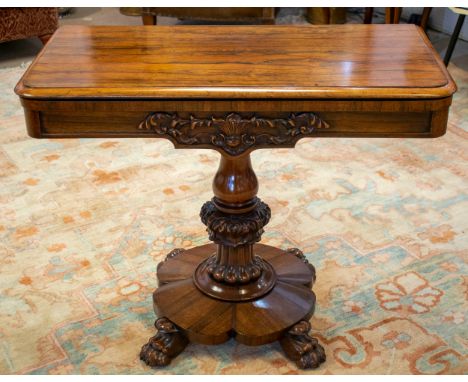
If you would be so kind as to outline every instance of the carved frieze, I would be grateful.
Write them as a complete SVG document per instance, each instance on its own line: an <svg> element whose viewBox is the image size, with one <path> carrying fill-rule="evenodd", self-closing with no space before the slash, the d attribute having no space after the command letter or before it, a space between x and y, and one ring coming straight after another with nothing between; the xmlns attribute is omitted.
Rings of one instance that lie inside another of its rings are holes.
<svg viewBox="0 0 468 382"><path fill-rule="evenodd" d="M292 147L299 138L310 136L317 129L324 129L329 128L329 124L312 112L292 113L286 118L260 118L255 115L247 118L235 113L230 113L220 118L213 116L199 118L192 115L188 117L181 117L177 113L155 112L150 114L137 126L141 130L149 130L169 139L179 146L195 146L199 145L202 147L211 146L232 156L236 156L256 147L266 147L271 146Z"/></svg>

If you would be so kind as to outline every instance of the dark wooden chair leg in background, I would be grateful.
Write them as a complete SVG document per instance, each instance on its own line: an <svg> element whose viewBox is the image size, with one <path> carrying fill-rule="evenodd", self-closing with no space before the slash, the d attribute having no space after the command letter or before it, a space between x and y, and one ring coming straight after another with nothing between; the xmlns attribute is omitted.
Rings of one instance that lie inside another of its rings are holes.
<svg viewBox="0 0 468 382"><path fill-rule="evenodd" d="M325 23L326 24L330 24L331 22L331 11L329 7L322 7L324 15Z"/></svg>
<svg viewBox="0 0 468 382"><path fill-rule="evenodd" d="M363 23L366 24L372 24L373 12L374 7L365 7L365 11Z"/></svg>
<svg viewBox="0 0 468 382"><path fill-rule="evenodd" d="M142 19L143 25L156 25L157 23L157 16L145 14L146 15L142 15Z"/></svg>
<svg viewBox="0 0 468 382"><path fill-rule="evenodd" d="M429 17L432 10L432 7L424 7L423 10L421 17L420 25L423 30L426 31L428 22L429 21Z"/></svg>
<svg viewBox="0 0 468 382"><path fill-rule="evenodd" d="M386 24L397 24L399 23L402 9L401 7L387 7L386 10L386 15L385 20Z"/></svg>
<svg viewBox="0 0 468 382"><path fill-rule="evenodd" d="M388 24L393 24L393 19L394 11L393 13L394 7L387 7L385 10L385 23Z"/></svg>
<svg viewBox="0 0 468 382"><path fill-rule="evenodd" d="M402 8L400 7L395 7L394 10L393 22L396 24L399 24L402 11Z"/></svg>
<svg viewBox="0 0 468 382"><path fill-rule="evenodd" d="M401 16L402 11L402 7L387 7L385 15L385 24L399 24ZM421 16L413 15L410 18L410 23L413 18L420 21L415 22L420 26L425 31L426 31L429 18L432 8L430 7L424 7L423 12ZM371 23L372 17L372 12L373 8L366 8L366 11L364 19L364 23Z"/></svg>
<svg viewBox="0 0 468 382"><path fill-rule="evenodd" d="M456 44L465 19L466 14L460 14L457 21L454 31L452 35L445 55L444 60L445 65L448 66Z"/></svg>

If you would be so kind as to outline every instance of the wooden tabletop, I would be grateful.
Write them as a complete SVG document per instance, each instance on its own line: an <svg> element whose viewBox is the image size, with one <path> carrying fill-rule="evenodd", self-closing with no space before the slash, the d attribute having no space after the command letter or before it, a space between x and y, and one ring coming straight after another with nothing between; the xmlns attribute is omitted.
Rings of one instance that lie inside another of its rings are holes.
<svg viewBox="0 0 468 382"><path fill-rule="evenodd" d="M18 95L27 98L123 98L304 98L317 99L338 98L368 99L379 98L439 98L451 96L457 88L424 33L415 25L337 25L315 26L298 26L98 26L64 26L59 29L30 67L16 88Z"/></svg>

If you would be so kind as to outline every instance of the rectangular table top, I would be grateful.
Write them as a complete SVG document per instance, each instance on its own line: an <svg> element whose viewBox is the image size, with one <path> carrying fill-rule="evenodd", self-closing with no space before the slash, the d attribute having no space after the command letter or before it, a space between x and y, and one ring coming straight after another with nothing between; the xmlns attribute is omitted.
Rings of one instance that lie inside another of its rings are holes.
<svg viewBox="0 0 468 382"><path fill-rule="evenodd" d="M170 139L176 147L213 148L227 155L239 155L258 148L293 147L297 140L304 137L437 137L445 134L449 109L456 86L422 30L414 25L346 25L306 26L161 26L112 27L108 26L66 26L57 31L15 87L24 107L28 134L38 138L110 137L150 137Z"/></svg>
<svg viewBox="0 0 468 382"><path fill-rule="evenodd" d="M24 98L42 99L47 98L137 98L141 99L202 98L207 99L234 98L373 99L421 99L450 97L457 88L422 30L414 25L341 25L305 26L115 26L64 26L59 29L30 67L16 88L17 93Z"/></svg>

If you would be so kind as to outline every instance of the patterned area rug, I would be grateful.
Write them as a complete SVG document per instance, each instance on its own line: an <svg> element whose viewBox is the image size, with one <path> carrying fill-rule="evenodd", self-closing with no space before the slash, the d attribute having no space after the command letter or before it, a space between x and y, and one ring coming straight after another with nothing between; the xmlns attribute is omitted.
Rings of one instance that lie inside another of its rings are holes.
<svg viewBox="0 0 468 382"><path fill-rule="evenodd" d="M27 137L20 103L12 90L25 68L0 70L0 121L0 374L26 373L43 374L106 374L113 373L210 374L214 373L319 374L404 374L467 373L468 225L467 198L468 74L452 65L450 69L459 87L451 110L448 133L440 139L304 139L293 149L255 151L252 158L261 186L259 196L271 206L273 216L262 241L267 244L301 248L317 269L318 279L314 289L318 299L317 313L312 320L313 331L325 347L329 360L317 370L301 372L284 357L278 343L259 347L248 347L231 341L219 346L190 345L168 368L153 371L138 359L139 348L154 334L151 295L156 286L155 267L173 247L187 248L209 242L198 215L201 204L211 197L211 181L218 164L218 154L207 150L174 150L168 141L153 139L107 139L35 140Z"/></svg>

